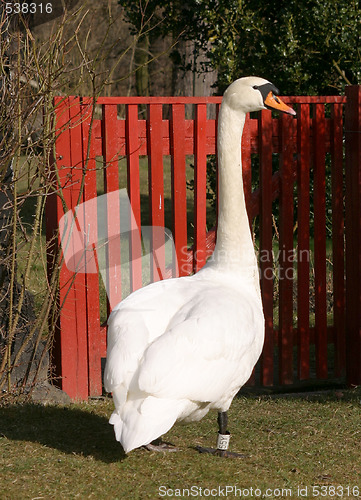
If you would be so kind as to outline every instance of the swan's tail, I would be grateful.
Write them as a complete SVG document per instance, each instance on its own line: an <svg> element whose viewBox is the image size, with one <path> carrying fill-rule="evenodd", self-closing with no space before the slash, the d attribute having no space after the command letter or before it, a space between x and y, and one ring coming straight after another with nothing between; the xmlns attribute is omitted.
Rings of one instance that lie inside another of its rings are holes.
<svg viewBox="0 0 361 500"><path fill-rule="evenodd" d="M114 427L116 439L122 444L125 454L134 449L147 444L158 438L169 430L180 417L189 403L187 400L171 400L161 399L151 396L149 396L144 399L134 400L129 399L125 402L124 406L114 411L109 421Z"/></svg>

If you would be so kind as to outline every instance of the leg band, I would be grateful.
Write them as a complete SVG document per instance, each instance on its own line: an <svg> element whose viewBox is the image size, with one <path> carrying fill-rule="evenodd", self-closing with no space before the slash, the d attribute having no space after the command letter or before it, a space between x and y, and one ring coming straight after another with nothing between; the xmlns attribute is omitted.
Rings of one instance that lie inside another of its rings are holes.
<svg viewBox="0 0 361 500"><path fill-rule="evenodd" d="M229 446L230 437L231 437L229 433L227 434L222 434L218 433L217 438L217 449L222 450L227 450Z"/></svg>

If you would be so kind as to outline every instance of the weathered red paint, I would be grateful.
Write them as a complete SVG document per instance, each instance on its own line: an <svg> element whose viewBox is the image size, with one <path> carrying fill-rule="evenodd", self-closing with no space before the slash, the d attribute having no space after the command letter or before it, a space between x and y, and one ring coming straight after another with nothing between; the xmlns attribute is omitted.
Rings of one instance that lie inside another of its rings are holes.
<svg viewBox="0 0 361 500"><path fill-rule="evenodd" d="M130 287L132 292L142 287L142 270L140 237L141 217L140 192L139 154L139 149L138 108L138 104L129 104L126 109L125 134L127 165L127 182L128 194L134 217L131 222L131 228L130 251L133 256L133 260L130 264Z"/></svg>
<svg viewBox="0 0 361 500"><path fill-rule="evenodd" d="M274 384L274 350L273 317L273 271L272 232L272 136L273 132L272 127L272 116L271 111L267 110L259 114L259 136L263 139L259 140L260 176L260 264L261 287L265 319L265 339L263 351L261 358L261 385L270 386Z"/></svg>
<svg viewBox="0 0 361 500"><path fill-rule="evenodd" d="M187 275L187 219L186 178L186 157L184 153L185 133L185 108L184 104L173 104L170 109L170 119L171 165L171 170L172 180L171 184L172 196L172 230L175 246L176 258L173 262L172 276L177 276L176 261L178 265L178 275L183 276Z"/></svg>
<svg viewBox="0 0 361 500"><path fill-rule="evenodd" d="M293 279L287 279L292 277L294 272L293 251L294 251L293 238L293 201L294 177L293 173L295 169L294 164L292 147L291 126L293 120L291 116L282 113L279 121L280 161L280 171L279 218L279 274L281 278L286 277L285 279L279 279L279 380L286 384L291 384L293 380Z"/></svg>
<svg viewBox="0 0 361 500"><path fill-rule="evenodd" d="M335 374L341 376L347 367L349 383L361 383L360 364L360 237L360 132L361 100L360 87L351 87L347 92L348 106L345 97L285 97L285 102L297 106L297 118L283 115L273 119L269 111L264 111L259 119L247 117L242 143L245 197L251 225L254 217L259 214L262 290L266 320L266 340L260 368L260 381L262 385L287 384L310 378L310 346L315 343L317 378L328 378L327 345L332 342L335 347ZM130 247L133 258L140 251L137 230L142 225L164 226L164 196L163 165L164 155L171 155L172 228L179 268L165 269L164 253L157 252L153 270L153 279L188 274L201 268L214 249L215 229L206 230L206 175L207 155L216 154L216 137L217 119L207 119L207 104L214 104L219 109L221 97L193 98L178 97L122 98L98 98L96 105L102 112L102 119L91 117L92 102L89 98L55 98L57 122L56 165L67 211L74 210L77 204L94 198L97 192L96 157L103 157L105 192L119 190L119 159L127 157L127 186L134 217ZM54 343L53 360L62 388L74 399L84 399L101 393L101 358L105 356L106 333L99 320L99 279L97 274L73 273L62 263L58 304L63 306ZM332 156L332 228L334 313L333 326L327 326L326 300L325 161L327 152ZM120 238L113 237L106 250L110 308L123 297L120 282ZM186 187L186 155L194 155L195 175L194 244L187 248L188 239ZM309 284L311 267L307 257L310 246L310 199L312 195L315 209L314 267L315 275L315 328L310 328ZM147 154L149 169L149 220L141 220L140 202L139 157ZM343 177L343 109L346 113L346 212L346 231L347 319L345 336ZM55 190L47 202L47 239L51 239L63 214L63 205ZM273 256L272 202L279 197L279 258ZM142 286L141 263L139 258L130 267L131 291ZM251 154L260 156L260 186L252 192ZM89 227L88 242L96 238L96 208L85 214L84 227ZM115 225L119 217L119 208L108 203L105 225ZM278 297L274 293L275 279L268 274L273 267L280 275ZM185 104L194 104L195 119L185 119ZM279 170L272 174L272 156L278 154ZM273 317L275 302L278 298L279 325ZM98 266L97 248L87 246ZM125 119L118 117L119 104L125 105ZM141 105L146 106L146 119L137 116ZM163 105L169 105L169 119L163 116ZM293 349L297 349L297 371L293 364ZM294 273L297 273L297 294L294 298ZM326 102L331 108L331 119L325 113ZM310 181L313 177L315 190L310 194ZM298 198L294 215L294 187ZM274 360L278 350L278 373ZM296 299L297 320L293 317ZM293 262L295 251L299 262ZM250 382L257 382L255 374Z"/></svg>
<svg viewBox="0 0 361 500"><path fill-rule="evenodd" d="M347 102L345 113L345 136L346 158L346 218L345 222L346 234L346 364L347 380L350 385L360 385L361 381L361 249L361 129L361 86L351 86L346 89Z"/></svg>
<svg viewBox="0 0 361 500"><path fill-rule="evenodd" d="M332 106L331 121L332 126L331 135L331 176L332 198L332 246L333 268L333 292L334 308L333 312L334 332L335 354L335 374L339 377L345 374L345 294L344 261L345 254L344 233L344 222L343 209L344 205L343 160L343 108L342 104L336 104Z"/></svg>
<svg viewBox="0 0 361 500"><path fill-rule="evenodd" d="M206 104L199 104L196 106L194 126L194 156L195 160L194 165L194 237L195 244L194 246L193 271L196 272L202 268L206 261L206 208L206 189L207 180L206 176L207 162L207 143L206 139L207 125L207 109Z"/></svg>
<svg viewBox="0 0 361 500"><path fill-rule="evenodd" d="M314 213L314 249L315 291L315 326L318 333L315 340L316 350L316 374L319 379L326 379L328 375L327 364L327 322L326 299L326 202L325 179L325 157L326 153L325 138L325 108L323 104L318 103L313 105L313 165L314 187L313 191Z"/></svg>
<svg viewBox="0 0 361 500"><path fill-rule="evenodd" d="M301 380L309 378L310 370L310 342L309 319L310 310L309 305L309 275L310 269L309 254L309 246L310 230L309 226L310 218L310 161L310 107L302 103L299 107L297 122L298 127L297 136L297 148L298 152L297 171L297 194L298 198L297 213L297 303L298 329L298 375Z"/></svg>

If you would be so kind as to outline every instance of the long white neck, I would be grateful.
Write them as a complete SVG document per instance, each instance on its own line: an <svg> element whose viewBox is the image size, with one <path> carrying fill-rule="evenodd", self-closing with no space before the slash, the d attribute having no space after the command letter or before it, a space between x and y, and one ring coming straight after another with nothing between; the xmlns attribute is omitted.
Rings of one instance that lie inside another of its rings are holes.
<svg viewBox="0 0 361 500"><path fill-rule="evenodd" d="M243 184L241 156L241 139L245 121L246 113L235 112L224 102L220 109L218 125L218 159L219 181L219 206L217 236L217 241L211 265L223 270L240 273L244 275L254 276L257 269L257 263L246 209ZM255 278L258 282L258 271Z"/></svg>

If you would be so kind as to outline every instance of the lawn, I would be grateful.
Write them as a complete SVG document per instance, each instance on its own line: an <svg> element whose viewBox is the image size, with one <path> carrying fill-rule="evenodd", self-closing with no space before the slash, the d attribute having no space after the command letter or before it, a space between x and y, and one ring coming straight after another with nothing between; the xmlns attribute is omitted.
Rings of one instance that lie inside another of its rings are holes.
<svg viewBox="0 0 361 500"><path fill-rule="evenodd" d="M116 499L131 498L138 499L210 497L223 498L228 492L228 498L358 498L361 493L361 426L361 389L288 397L238 397L233 403L230 411L231 449L249 455L243 459L226 459L200 454L193 448L197 445L214 446L217 427L215 413L209 414L200 422L186 426L177 425L164 437L182 449L177 453L156 453L138 449L125 456L114 438L112 428L107 422L112 410L112 400L105 399L67 406L12 405L0 408L0 498L13 500L22 499L60 499L87 498Z"/></svg>

